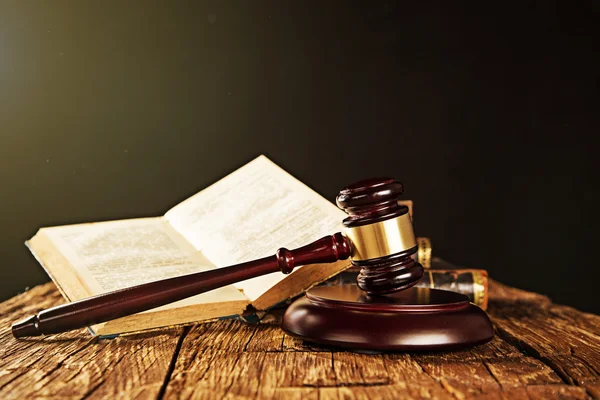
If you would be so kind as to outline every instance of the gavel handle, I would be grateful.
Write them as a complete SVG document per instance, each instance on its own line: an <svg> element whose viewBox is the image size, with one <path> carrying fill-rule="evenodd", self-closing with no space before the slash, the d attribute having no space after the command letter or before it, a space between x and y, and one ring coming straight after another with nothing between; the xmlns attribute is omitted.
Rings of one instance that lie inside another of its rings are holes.
<svg viewBox="0 0 600 400"><path fill-rule="evenodd" d="M16 338L58 333L80 328L111 320L151 309L241 281L279 271L289 274L297 266L319 263L326 263L345 259L350 256L350 242L340 232L294 250L279 249L276 255L228 267L153 282L115 291L47 309L12 325L12 332Z"/></svg>

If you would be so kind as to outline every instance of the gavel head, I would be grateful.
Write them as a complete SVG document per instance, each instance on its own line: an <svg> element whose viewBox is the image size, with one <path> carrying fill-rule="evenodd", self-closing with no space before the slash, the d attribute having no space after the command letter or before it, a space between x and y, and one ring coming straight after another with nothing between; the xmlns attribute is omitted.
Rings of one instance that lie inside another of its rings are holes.
<svg viewBox="0 0 600 400"><path fill-rule="evenodd" d="M417 245L407 207L397 203L403 191L403 185L392 178L373 178L357 182L341 190L336 199L337 205L347 213L348 217L343 222L345 229L344 235L350 240L352 249L351 256L352 264L361 268L357 281L359 287L370 295L379 295L392 293L411 287L423 276L423 267L411 257L417 252Z"/></svg>

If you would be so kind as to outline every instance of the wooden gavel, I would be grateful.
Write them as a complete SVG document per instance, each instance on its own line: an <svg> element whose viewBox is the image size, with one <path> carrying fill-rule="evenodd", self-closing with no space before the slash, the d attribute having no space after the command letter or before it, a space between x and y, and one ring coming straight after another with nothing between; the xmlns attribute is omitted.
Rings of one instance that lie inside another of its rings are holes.
<svg viewBox="0 0 600 400"><path fill-rule="evenodd" d="M279 271L288 274L296 267L311 264L333 262L351 257L352 264L361 268L357 281L358 286L369 295L383 295L406 289L416 284L423 274L423 267L411 257L418 250L407 206L398 205L398 200L403 191L403 185L392 178L375 178L357 182L340 191L336 199L337 205L349 215L343 220L344 232L322 238L308 245L292 250L281 248L272 256L227 267L148 283L99 295L45 310L12 325L12 332L16 338L58 333L88 326L148 310L244 280Z"/></svg>

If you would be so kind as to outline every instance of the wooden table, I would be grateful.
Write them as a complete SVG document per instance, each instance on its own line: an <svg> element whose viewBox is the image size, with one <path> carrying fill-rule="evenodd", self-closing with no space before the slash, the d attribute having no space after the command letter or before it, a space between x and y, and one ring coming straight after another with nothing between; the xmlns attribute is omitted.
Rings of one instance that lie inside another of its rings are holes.
<svg viewBox="0 0 600 400"><path fill-rule="evenodd" d="M111 340L92 338L84 330L50 337L15 340L10 333L10 323L22 317L63 301L52 283L39 286L0 305L0 399L63 398L140 398L289 398L332 399L473 398L508 399L531 398L539 399L558 398L573 399L600 398L600 316L580 312L572 308L553 304L544 296L511 288L492 281L489 312L498 334L492 342L467 351L439 354L362 354L312 347L285 335L276 325L250 325L230 320L122 337Z"/></svg>

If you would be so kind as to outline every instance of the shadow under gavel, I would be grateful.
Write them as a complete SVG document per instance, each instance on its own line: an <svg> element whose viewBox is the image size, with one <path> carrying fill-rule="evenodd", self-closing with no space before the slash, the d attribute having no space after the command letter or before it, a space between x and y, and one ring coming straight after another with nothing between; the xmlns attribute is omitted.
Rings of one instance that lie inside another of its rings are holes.
<svg viewBox="0 0 600 400"><path fill-rule="evenodd" d="M403 185L391 178L375 178L358 182L345 188L337 196L337 205L349 215L344 221L344 233L337 233L320 239L308 245L292 250L281 248L272 256L223 268L152 282L107 293L44 310L12 325L12 333L16 338L59 333L104 322L151 309L241 281L279 271L288 274L295 268L303 265L332 262L351 258L352 264L361 268L357 281L358 286L369 295L383 295L406 289L416 284L423 274L423 267L411 257L418 250L407 206L398 205L398 200L403 191Z"/></svg>

